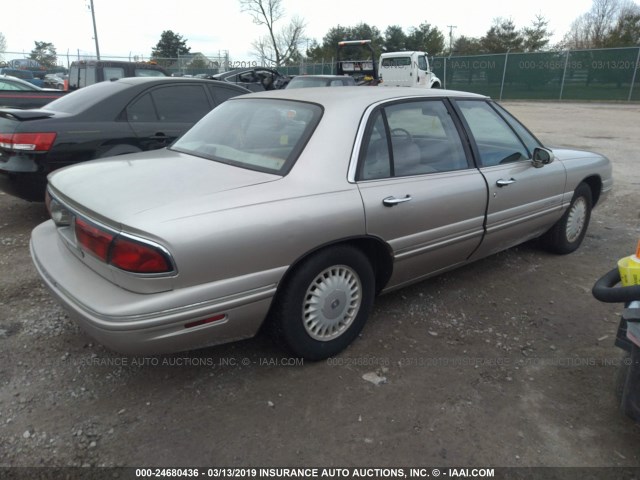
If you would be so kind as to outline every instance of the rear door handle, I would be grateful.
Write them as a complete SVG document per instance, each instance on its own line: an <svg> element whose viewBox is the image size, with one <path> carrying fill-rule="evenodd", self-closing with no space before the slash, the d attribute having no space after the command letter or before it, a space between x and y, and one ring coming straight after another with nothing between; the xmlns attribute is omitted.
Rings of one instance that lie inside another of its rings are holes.
<svg viewBox="0 0 640 480"><path fill-rule="evenodd" d="M392 207L398 204L407 202L413 199L410 195L406 195L406 196L402 198L398 198L393 196L387 197L383 200L383 205L390 207Z"/></svg>
<svg viewBox="0 0 640 480"><path fill-rule="evenodd" d="M517 181L513 178L508 179L510 180L501 179L497 180L496 184L497 184L498 187L502 187L510 185L516 182Z"/></svg>

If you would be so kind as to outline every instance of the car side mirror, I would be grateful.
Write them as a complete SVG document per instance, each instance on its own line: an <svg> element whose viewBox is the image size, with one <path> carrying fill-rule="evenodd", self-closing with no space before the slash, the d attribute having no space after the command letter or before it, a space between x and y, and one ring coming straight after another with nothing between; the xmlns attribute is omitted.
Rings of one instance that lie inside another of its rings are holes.
<svg viewBox="0 0 640 480"><path fill-rule="evenodd" d="M553 162L554 160L554 156L552 151L544 148L538 147L534 149L533 154L532 163L535 168L540 168L544 166Z"/></svg>

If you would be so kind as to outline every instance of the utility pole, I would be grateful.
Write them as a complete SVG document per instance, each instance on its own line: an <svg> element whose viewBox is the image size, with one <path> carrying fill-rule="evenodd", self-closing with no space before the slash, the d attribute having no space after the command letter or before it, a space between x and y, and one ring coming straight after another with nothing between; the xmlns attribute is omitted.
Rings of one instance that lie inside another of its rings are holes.
<svg viewBox="0 0 640 480"><path fill-rule="evenodd" d="M93 0L90 0L90 8L92 17L94 34L95 43L97 60L99 61L100 59L100 55L98 38L97 31L95 15L94 8Z"/></svg>
<svg viewBox="0 0 640 480"><path fill-rule="evenodd" d="M457 26L453 25L449 25L447 26L449 29L449 45L450 57L452 53L452 47L453 29L457 28Z"/></svg>

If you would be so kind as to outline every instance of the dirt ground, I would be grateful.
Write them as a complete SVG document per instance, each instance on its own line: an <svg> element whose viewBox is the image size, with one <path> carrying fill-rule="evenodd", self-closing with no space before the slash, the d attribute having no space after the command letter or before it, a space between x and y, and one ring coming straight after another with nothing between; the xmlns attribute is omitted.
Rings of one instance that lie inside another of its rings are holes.
<svg viewBox="0 0 640 480"><path fill-rule="evenodd" d="M617 411L613 382L621 356L613 342L622 306L601 304L589 293L596 278L615 266L616 259L631 254L640 236L639 105L505 102L506 106L546 143L596 150L609 156L614 165L615 193L595 210L584 245L571 256L553 256L530 243L378 299L373 314L359 339L339 357L318 363L301 363L285 356L264 337L184 354L145 358L123 357L98 345L67 318L36 276L27 248L31 229L47 218L43 206L0 195L0 466L318 466L322 467L381 466L560 466L640 467L640 428Z"/></svg>

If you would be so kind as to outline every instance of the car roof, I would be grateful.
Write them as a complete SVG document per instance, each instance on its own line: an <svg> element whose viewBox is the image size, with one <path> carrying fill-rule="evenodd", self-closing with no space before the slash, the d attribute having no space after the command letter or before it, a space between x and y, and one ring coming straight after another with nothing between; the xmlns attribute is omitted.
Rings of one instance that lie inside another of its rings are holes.
<svg viewBox="0 0 640 480"><path fill-rule="evenodd" d="M406 87L356 86L346 86L339 88L289 89L253 93L247 96L243 96L240 98L273 98L295 100L316 103L327 107L348 104L350 108L361 111L370 105L379 102L396 99L409 98L440 98L444 97L451 98L470 98L485 99L489 97L473 93L449 90Z"/></svg>
<svg viewBox="0 0 640 480"><path fill-rule="evenodd" d="M176 77L163 76L159 77L125 77L110 81L131 86L137 86L151 84L187 83L197 83L215 85L224 86L224 88L230 88L239 89L245 92L250 92L250 90L238 85L214 79L195 77Z"/></svg>
<svg viewBox="0 0 640 480"><path fill-rule="evenodd" d="M216 79L220 78L221 79L227 78L241 73L255 71L265 71L276 74L283 75L276 70L267 67L257 66L254 67L238 68L212 75L213 78Z"/></svg>
<svg viewBox="0 0 640 480"><path fill-rule="evenodd" d="M302 75L297 75L293 78L299 79L303 79L307 78L314 79L331 79L346 78L350 78L346 75L312 75L300 74Z"/></svg>
<svg viewBox="0 0 640 480"><path fill-rule="evenodd" d="M11 82L29 87L31 89L36 90L40 90L39 87L35 86L34 84L20 78L7 74L2 73L4 74L0 74L0 78L9 82Z"/></svg>
<svg viewBox="0 0 640 480"><path fill-rule="evenodd" d="M152 83L181 83L179 82L190 83L196 82L203 83L210 83L214 80L197 77L182 77L160 76L140 76L136 77L124 77L113 80L110 81L114 82L125 83L133 85ZM228 83L224 83L224 85L228 85Z"/></svg>

